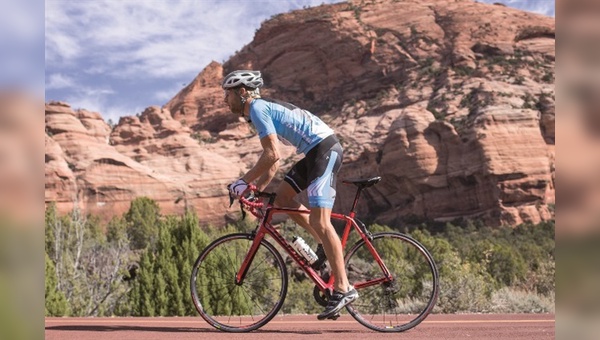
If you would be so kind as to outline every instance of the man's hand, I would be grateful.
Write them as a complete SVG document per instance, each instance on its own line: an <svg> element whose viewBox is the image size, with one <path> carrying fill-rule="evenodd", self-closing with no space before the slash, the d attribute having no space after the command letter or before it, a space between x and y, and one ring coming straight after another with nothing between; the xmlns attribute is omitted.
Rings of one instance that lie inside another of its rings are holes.
<svg viewBox="0 0 600 340"><path fill-rule="evenodd" d="M228 186L230 192L234 195L238 197L242 195L244 191L248 188L248 184L241 178L236 181Z"/></svg>

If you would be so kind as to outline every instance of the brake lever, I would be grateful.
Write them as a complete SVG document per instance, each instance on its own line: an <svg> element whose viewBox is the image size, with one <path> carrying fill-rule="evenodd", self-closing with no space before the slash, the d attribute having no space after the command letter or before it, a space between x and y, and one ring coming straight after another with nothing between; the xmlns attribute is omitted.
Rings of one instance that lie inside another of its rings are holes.
<svg viewBox="0 0 600 340"><path fill-rule="evenodd" d="M229 196L230 203L229 208L231 208L233 204L237 199L237 197L231 193L230 188L231 185L227 185L228 192ZM244 210L242 201L240 199L239 203L242 216L242 220L244 220L246 216L246 211Z"/></svg>
<svg viewBox="0 0 600 340"><path fill-rule="evenodd" d="M230 203L229 207L231 207L236 199L238 198L230 192L230 185L227 186L227 187L229 195ZM242 216L242 221L246 216L246 212L243 206L243 204L241 200L239 200L240 208ZM253 191L250 191L246 199L253 201L257 199L257 197L255 196Z"/></svg>
<svg viewBox="0 0 600 340"><path fill-rule="evenodd" d="M230 190L230 186L232 185L228 184L230 185L227 185L228 194L229 194L230 203L229 207L230 209L233 204L235 200L235 198L232 194Z"/></svg>
<svg viewBox="0 0 600 340"><path fill-rule="evenodd" d="M253 190L252 192L251 190L247 195L245 199L251 202L255 201L257 198L254 194ZM240 208L242 215L242 220L245 219L246 215L246 212L244 208L243 209L243 204L241 200L240 201Z"/></svg>
<svg viewBox="0 0 600 340"><path fill-rule="evenodd" d="M244 210L242 202L240 200L240 208L242 216L242 220L244 220L246 216L246 211Z"/></svg>

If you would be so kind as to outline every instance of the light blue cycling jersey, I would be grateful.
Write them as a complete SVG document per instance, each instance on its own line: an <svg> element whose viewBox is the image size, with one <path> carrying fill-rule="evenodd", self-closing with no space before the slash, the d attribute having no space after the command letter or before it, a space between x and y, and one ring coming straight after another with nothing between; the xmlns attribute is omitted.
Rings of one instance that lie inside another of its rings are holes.
<svg viewBox="0 0 600 340"><path fill-rule="evenodd" d="M271 134L277 134L280 140L286 144L296 146L297 152L305 154L327 137L335 132L316 116L309 112L299 108L291 104L268 99L257 98L253 100L250 105L250 118L258 132L259 139Z"/></svg>

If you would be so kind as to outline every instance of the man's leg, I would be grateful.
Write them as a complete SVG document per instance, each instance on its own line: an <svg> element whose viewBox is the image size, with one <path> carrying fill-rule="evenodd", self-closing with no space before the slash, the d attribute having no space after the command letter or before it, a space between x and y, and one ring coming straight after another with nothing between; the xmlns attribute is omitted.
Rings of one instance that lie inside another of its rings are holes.
<svg viewBox="0 0 600 340"><path fill-rule="evenodd" d="M340 310L357 299L358 295L357 291L352 287L349 284L344 264L343 253L341 242L337 234L330 221L331 209L325 208L312 208L310 216L310 221L315 230L320 236L335 279L334 286L334 290L330 296L328 303L324 311L317 316L318 320L331 319L338 319Z"/></svg>
<svg viewBox="0 0 600 340"><path fill-rule="evenodd" d="M349 284L346 274L342 248L340 239L331 222L331 209L314 207L311 211L309 218L310 224L322 242L326 256L330 264L332 272L335 278L334 289L343 293L348 292Z"/></svg>
<svg viewBox="0 0 600 340"><path fill-rule="evenodd" d="M276 198L275 205L279 207L283 207L306 210L308 209L305 206L295 200L294 198L297 194L290 184L283 180L276 191L277 196ZM306 214L289 214L290 218L295 222L308 231L315 239L318 243L322 243L321 238L318 233L316 233L314 229L309 222L309 216Z"/></svg>

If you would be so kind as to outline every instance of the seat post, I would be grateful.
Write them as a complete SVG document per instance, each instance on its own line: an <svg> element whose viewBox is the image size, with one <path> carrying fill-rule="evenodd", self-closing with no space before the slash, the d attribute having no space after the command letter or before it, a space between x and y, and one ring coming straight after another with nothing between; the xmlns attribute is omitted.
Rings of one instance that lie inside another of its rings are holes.
<svg viewBox="0 0 600 340"><path fill-rule="evenodd" d="M353 204L349 215L351 216L349 217L354 217L355 213L355 211L360 195L363 188L362 186L357 186L357 190Z"/></svg>
<svg viewBox="0 0 600 340"><path fill-rule="evenodd" d="M354 217L357 204L360 197L361 191L366 188L373 186L381 180L381 176L370 177L372 178L360 179L349 179L341 181L346 184L353 184L357 186L357 190L356 194L349 216Z"/></svg>

